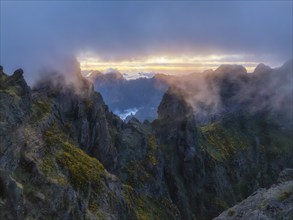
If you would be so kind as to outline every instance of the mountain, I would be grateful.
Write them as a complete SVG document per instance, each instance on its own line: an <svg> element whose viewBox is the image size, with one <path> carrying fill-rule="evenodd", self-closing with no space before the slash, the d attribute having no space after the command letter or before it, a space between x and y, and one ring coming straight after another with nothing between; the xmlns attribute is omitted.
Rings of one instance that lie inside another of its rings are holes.
<svg viewBox="0 0 293 220"><path fill-rule="evenodd" d="M119 115L122 119L131 118L131 114L140 120L141 122L145 120L149 120L151 121L155 119L157 115L156 110L159 104L164 93L167 89L166 83L162 80L160 80L155 77L149 79L147 78L142 78L131 80L126 80L121 73L116 71L114 72L109 72L105 74L101 74L97 75L93 81L95 90L101 93L104 99L110 110Z"/></svg>
<svg viewBox="0 0 293 220"><path fill-rule="evenodd" d="M166 158L165 175L171 197L179 209L183 219L191 219L195 216L200 219L210 219L220 211L245 198L259 187L267 186L273 183L282 169L293 165L290 161L293 152L292 145L292 129L284 131L267 115L259 113L242 112L226 113L225 116L212 123L201 126L197 124L191 108L182 97L182 93L178 96L178 90L170 91L164 97L159 107L159 119L154 122L156 130ZM178 113L177 118L174 113Z"/></svg>
<svg viewBox="0 0 293 220"><path fill-rule="evenodd" d="M293 203L293 169L286 169L280 173L279 183L270 187L269 189L260 189L255 192L246 199L240 203L229 209L216 218L214 220L240 219L293 219L292 201Z"/></svg>
<svg viewBox="0 0 293 220"><path fill-rule="evenodd" d="M11 77L1 72L1 88L0 95L1 105L0 114L1 118L0 149L1 154L0 161L0 219L102 219L132 219L153 218L157 216L167 219L176 215L178 209L172 207L172 203L167 197L162 204L152 198L137 193L133 186L122 183L119 177L109 173L107 170L113 170L118 163L117 158L122 152L117 153L119 144L114 144L121 129L126 126L118 117L109 112L100 95L92 90L86 80L77 81L75 85L66 85L62 78L54 75L44 80L32 90L27 85L24 79L22 70L17 70ZM81 91L76 88L84 87Z"/></svg>
<svg viewBox="0 0 293 220"><path fill-rule="evenodd" d="M78 71L74 72L68 81L65 76L53 74L45 77L32 88L27 85L23 77L23 72L20 68L11 76L0 70L0 219L177 219L211 219L248 197L260 188L269 187L278 180L278 175L284 168L293 168L292 128L289 115L283 113L287 108L268 107L277 100L290 106L290 101L286 104L288 89L274 90L284 79L279 79L272 82L268 79L285 78L292 73L289 63L261 77L248 75L239 68L231 68L227 66L216 74L211 71L204 76L200 89L207 88L217 88L209 93L221 103L221 107L208 112L214 113L213 119L201 121L202 112L195 109L195 104L201 104L200 110L213 106L200 102L208 96L199 97L203 94L198 88L190 93L187 86L198 80L187 80L171 85L163 95L158 107L158 117L151 123L147 121L143 123L134 118L124 121L110 111L100 94L94 91L92 84L83 78ZM259 101L265 97L266 104L255 108L254 97ZM285 197L284 202L289 207L292 202ZM260 86L265 84L264 92L260 93ZM282 190L292 186L292 180ZM249 92L243 89L257 88ZM257 94L252 97L245 94ZM185 77L191 79L196 76ZM282 212L277 208L275 212ZM281 179L287 178L285 174ZM253 206L248 209L253 211Z"/></svg>
<svg viewBox="0 0 293 220"><path fill-rule="evenodd" d="M292 71L292 61L288 61L283 66L273 69L263 64L259 64L255 69L253 73L247 73L246 69L240 65L221 65L215 70L208 70L201 73L194 73L182 76L173 76L161 74L157 74L150 78L141 78L133 80L127 80L117 71L104 74L99 74L93 79L95 90L101 93L106 103L111 111L118 115L124 120L128 120L134 116L142 122L145 120L153 121L158 116L156 111L164 94L169 87L178 87L183 91L188 103L193 107L197 122L202 124L211 122L222 115L226 112L242 108L248 105L256 111L271 108L283 108L285 113L290 112L290 100L292 88L292 78L290 74Z"/></svg>

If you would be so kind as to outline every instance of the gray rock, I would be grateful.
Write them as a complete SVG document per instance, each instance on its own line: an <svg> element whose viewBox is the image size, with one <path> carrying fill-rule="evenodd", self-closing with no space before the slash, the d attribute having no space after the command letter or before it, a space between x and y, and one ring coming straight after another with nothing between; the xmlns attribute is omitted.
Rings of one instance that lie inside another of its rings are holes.
<svg viewBox="0 0 293 220"><path fill-rule="evenodd" d="M293 213L292 209L293 205L293 181L285 181L281 183L273 186L267 190L258 192L249 197L238 204L219 215L215 220L227 220L225 219L238 220L242 219L244 220L248 219L255 220L260 220L293 219Z"/></svg>
<svg viewBox="0 0 293 220"><path fill-rule="evenodd" d="M278 182L283 182L293 180L293 169L289 168L287 168L283 170L279 175Z"/></svg>

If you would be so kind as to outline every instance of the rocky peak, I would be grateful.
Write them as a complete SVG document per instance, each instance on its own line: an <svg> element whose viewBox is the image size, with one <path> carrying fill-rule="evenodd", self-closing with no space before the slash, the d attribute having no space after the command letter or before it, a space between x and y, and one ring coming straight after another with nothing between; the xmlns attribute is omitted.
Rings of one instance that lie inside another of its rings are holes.
<svg viewBox="0 0 293 220"><path fill-rule="evenodd" d="M1 65L1 68L2 70L0 70L1 74L1 80L0 82L1 86L0 88L4 90L6 90L10 89L11 92L12 90L19 95L23 95L27 93L30 93L30 89L25 80L23 76L24 71L22 69L18 69L15 71L14 71L13 75L9 76L7 76L4 72L3 74L3 68Z"/></svg>
<svg viewBox="0 0 293 220"><path fill-rule="evenodd" d="M28 87L28 86L25 80L24 79L23 75L24 71L22 69L18 69L14 71L13 75L8 78L7 83L8 84L12 86L14 85L18 85L24 89L27 89Z"/></svg>
<svg viewBox="0 0 293 220"><path fill-rule="evenodd" d="M270 72L272 69L268 66L262 63L261 63L257 65L253 73L254 74L261 74L266 72Z"/></svg>
<svg viewBox="0 0 293 220"><path fill-rule="evenodd" d="M217 74L246 74L247 72L247 70L241 65L234 65L224 64L220 66L215 70L216 75Z"/></svg>
<svg viewBox="0 0 293 220"><path fill-rule="evenodd" d="M93 82L99 77L103 74L103 73L97 70L93 70L95 71L89 71L85 73L82 74L85 78L91 82Z"/></svg>
<svg viewBox="0 0 293 220"><path fill-rule="evenodd" d="M162 100L158 108L158 119L174 120L179 119L177 120L182 119L192 115L193 113L192 108L186 101L184 96L183 91L178 88L174 87L172 87L168 89L168 90L164 95Z"/></svg>
<svg viewBox="0 0 293 220"><path fill-rule="evenodd" d="M0 77L3 73L4 75L3 71L3 67L4 66L0 65Z"/></svg>
<svg viewBox="0 0 293 220"><path fill-rule="evenodd" d="M116 79L123 78L123 76L119 70L114 68L111 68L107 69L104 73L104 75L111 75L113 77L118 78Z"/></svg>
<svg viewBox="0 0 293 220"><path fill-rule="evenodd" d="M287 68L292 70L293 64L293 59L291 59L287 61L282 65L283 68L287 67Z"/></svg>
<svg viewBox="0 0 293 220"><path fill-rule="evenodd" d="M9 128L13 127L23 121L30 112L31 106L31 89L27 84L23 76L23 70L21 69L16 70L13 75L9 76L3 73L3 68L2 66L0 81L0 101L1 99L0 108L0 135Z"/></svg>
<svg viewBox="0 0 293 220"><path fill-rule="evenodd" d="M159 119L149 124L141 124L134 118L126 124L108 110L100 94L92 92L81 95L70 89L70 84L63 84L62 78L55 77L61 88L51 95L49 88L21 94L17 91L23 91L23 71L19 70L12 76L7 76L0 91L0 219L33 219L43 215L51 219L210 219L248 196L260 187L266 187L276 180L280 169L284 167L292 167L292 138L275 126L268 126L267 117L254 117L236 114L202 126L196 124L191 106L186 101L184 92L175 87L170 87L158 108ZM273 190L272 199L257 193L252 195L251 199L241 207L235 207L219 219L257 219L265 213L279 212L280 208L288 213L282 211L279 219L292 213L292 181L286 181L293 174L290 170L283 173L280 188ZM223 96L231 94L235 87L229 90L220 92ZM225 84L219 84L223 88L228 88L232 81ZM230 78L242 78L232 73ZM32 106L28 105L32 95ZM263 209L255 212L256 207ZM225 78L224 74L219 77Z"/></svg>
<svg viewBox="0 0 293 220"><path fill-rule="evenodd" d="M3 66L0 65L0 89L4 86L4 82L7 78L8 77L3 71Z"/></svg>
<svg viewBox="0 0 293 220"><path fill-rule="evenodd" d="M287 179L283 179L280 183L276 185L272 185L269 189L260 189L253 193L247 198L241 202L222 213L216 218L213 220L225 220L229 219L232 220L259 219L267 220L280 219L292 219L293 217L292 207L293 201L293 192L292 169L287 168L279 174L283 177L285 174L290 172L291 178Z"/></svg>
<svg viewBox="0 0 293 220"><path fill-rule="evenodd" d="M291 168L287 168L283 170L279 175L278 182L293 181L293 169Z"/></svg>

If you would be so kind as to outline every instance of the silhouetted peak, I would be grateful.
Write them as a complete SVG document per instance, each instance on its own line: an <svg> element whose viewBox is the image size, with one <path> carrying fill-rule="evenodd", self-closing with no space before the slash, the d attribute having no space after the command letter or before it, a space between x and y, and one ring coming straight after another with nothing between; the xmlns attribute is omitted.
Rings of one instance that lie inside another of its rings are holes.
<svg viewBox="0 0 293 220"><path fill-rule="evenodd" d="M108 78L115 79L124 79L123 75L116 69L113 68L109 68L103 75Z"/></svg>
<svg viewBox="0 0 293 220"><path fill-rule="evenodd" d="M88 79L89 81L94 82L97 78L103 74L103 73L97 70L93 70L95 71L89 71L85 73L83 73L84 78Z"/></svg>
<svg viewBox="0 0 293 220"><path fill-rule="evenodd" d="M242 65L238 65L222 64L224 65L220 65L215 71L216 74L246 74L247 72L247 70Z"/></svg>
<svg viewBox="0 0 293 220"><path fill-rule="evenodd" d="M20 68L20 69L15 70L13 74L14 75L9 76L8 81L7 79L7 83L11 85L14 84L18 84L24 87L27 87L27 85L24 79L23 74L24 73L23 69Z"/></svg>
<svg viewBox="0 0 293 220"><path fill-rule="evenodd" d="M135 125L136 126L141 124L139 120L133 116L129 119L128 124L131 125Z"/></svg>
<svg viewBox="0 0 293 220"><path fill-rule="evenodd" d="M3 71L3 67L4 66L0 65L0 78L1 82L3 77L3 79L7 77L7 76Z"/></svg>
<svg viewBox="0 0 293 220"><path fill-rule="evenodd" d="M155 75L154 76L152 79L154 79L154 80L160 83L171 84L172 84L172 83L176 77L177 76L163 74L161 73Z"/></svg>
<svg viewBox="0 0 293 220"><path fill-rule="evenodd" d="M262 63L261 63L257 65L253 73L256 74L258 74L270 71L272 70L271 67L268 66Z"/></svg>
<svg viewBox="0 0 293 220"><path fill-rule="evenodd" d="M293 64L293 59L291 59L287 61L278 69L281 69L282 71L291 72L292 74Z"/></svg>
<svg viewBox="0 0 293 220"><path fill-rule="evenodd" d="M208 69L208 70L203 71L203 74L212 74L214 71L212 69Z"/></svg>
<svg viewBox="0 0 293 220"><path fill-rule="evenodd" d="M117 80L124 79L123 75L119 72L112 72L104 74L106 78L113 79Z"/></svg>
<svg viewBox="0 0 293 220"><path fill-rule="evenodd" d="M182 90L176 87L170 87L166 93L165 93L161 102L158 108L158 118L161 119L174 120L184 118L189 115L193 114L193 112L192 108L186 101Z"/></svg>
<svg viewBox="0 0 293 220"><path fill-rule="evenodd" d="M20 68L16 70L15 69L13 76L18 77L24 76L23 75L24 72L23 69Z"/></svg>
<svg viewBox="0 0 293 220"><path fill-rule="evenodd" d="M156 74L153 76L153 78L158 79L164 79L170 77L168 75L160 73Z"/></svg>

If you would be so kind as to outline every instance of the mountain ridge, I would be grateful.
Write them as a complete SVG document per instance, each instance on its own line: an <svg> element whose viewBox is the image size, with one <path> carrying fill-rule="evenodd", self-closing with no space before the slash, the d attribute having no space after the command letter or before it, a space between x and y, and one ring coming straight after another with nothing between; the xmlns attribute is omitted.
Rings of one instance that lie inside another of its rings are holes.
<svg viewBox="0 0 293 220"><path fill-rule="evenodd" d="M185 93L180 87L170 87L163 97L158 110L159 117L151 123L141 123L135 118L126 123L109 111L100 94L95 92L90 84L83 80L70 84L64 83L57 77L59 83L44 80L39 87L29 88L22 77L22 71L18 70L11 76L1 73L0 94L1 102L0 115L1 123L0 156L1 176L0 182L1 194L0 207L2 218L9 219L38 218L43 219L45 215L57 219L210 219L217 216L224 210L244 199L260 187L268 187L277 180L279 171L287 167L292 167L292 140L289 127L281 127L282 123L276 115L265 111L252 112L248 109L236 108L209 123L199 124L194 114L192 103L186 100ZM224 100L231 97L223 95ZM234 103L226 102L228 106Z"/></svg>

